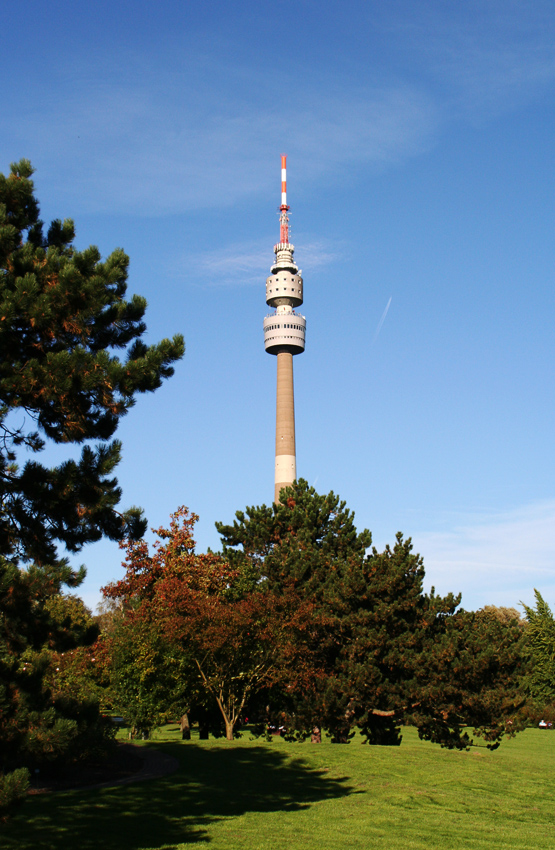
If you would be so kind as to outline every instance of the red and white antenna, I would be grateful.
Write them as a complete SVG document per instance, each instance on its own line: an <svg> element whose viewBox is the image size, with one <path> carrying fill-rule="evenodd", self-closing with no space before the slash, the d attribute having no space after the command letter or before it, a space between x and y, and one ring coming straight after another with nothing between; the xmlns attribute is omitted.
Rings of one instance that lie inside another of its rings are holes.
<svg viewBox="0 0 555 850"><path fill-rule="evenodd" d="M286 175L286 155L281 155L281 194L280 217L280 244L289 244L289 219L287 213L290 208L287 204Z"/></svg>

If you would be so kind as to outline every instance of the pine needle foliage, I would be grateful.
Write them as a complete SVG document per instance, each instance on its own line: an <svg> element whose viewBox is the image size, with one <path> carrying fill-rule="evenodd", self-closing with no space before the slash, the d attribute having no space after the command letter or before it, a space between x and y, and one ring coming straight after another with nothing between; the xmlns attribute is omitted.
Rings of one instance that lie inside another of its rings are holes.
<svg viewBox="0 0 555 850"><path fill-rule="evenodd" d="M173 364L183 356L184 346L181 335L148 347L144 342L146 299L136 295L125 300L129 259L122 249L116 249L104 260L95 245L79 252L74 246L75 229L71 219L53 221L45 234L34 192L31 163L24 159L12 165L8 176L0 175L0 553L14 561L52 563L57 559L56 543L61 542L72 553L103 536L118 540L125 536L140 536L146 527L138 508L122 514L116 510L121 494L113 474L120 458L121 444L112 438L122 417L133 406L137 393L155 391L173 372ZM68 460L51 469L32 459L18 466L18 455L23 449L35 456L45 447L45 439L58 444L83 444L80 460Z"/></svg>

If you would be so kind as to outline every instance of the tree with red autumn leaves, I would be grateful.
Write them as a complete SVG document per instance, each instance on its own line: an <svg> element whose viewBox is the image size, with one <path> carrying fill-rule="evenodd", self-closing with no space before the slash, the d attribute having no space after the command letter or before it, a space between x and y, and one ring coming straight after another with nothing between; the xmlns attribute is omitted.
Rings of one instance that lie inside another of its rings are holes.
<svg viewBox="0 0 555 850"><path fill-rule="evenodd" d="M193 529L198 517L182 507L172 515L169 529L159 527L152 554L145 540L125 542L125 578L103 589L105 596L120 602L120 622L112 639L114 685L125 701L130 696L129 656L132 649L135 657L134 682L150 679L153 688L165 683L158 697L150 691L152 717L182 701L181 706L218 707L224 725L226 737L230 740L249 699L262 690L280 685L292 691L310 687L314 674L310 635L315 626L314 606L304 601L292 585L278 595L259 584L257 572L248 565L233 567L220 554L196 554ZM135 704L148 695L135 693Z"/></svg>

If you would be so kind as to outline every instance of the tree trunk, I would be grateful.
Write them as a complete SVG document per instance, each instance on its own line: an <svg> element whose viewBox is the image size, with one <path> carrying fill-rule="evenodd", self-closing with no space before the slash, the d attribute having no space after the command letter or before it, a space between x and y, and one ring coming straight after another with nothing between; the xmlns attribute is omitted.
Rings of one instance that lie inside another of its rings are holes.
<svg viewBox="0 0 555 850"><path fill-rule="evenodd" d="M190 726L188 717L188 713L184 713L180 721L180 727L182 735L182 740L190 740L191 738Z"/></svg>
<svg viewBox="0 0 555 850"><path fill-rule="evenodd" d="M234 724L225 716L225 721L226 739L229 741L233 741L234 735L233 736L234 728Z"/></svg>

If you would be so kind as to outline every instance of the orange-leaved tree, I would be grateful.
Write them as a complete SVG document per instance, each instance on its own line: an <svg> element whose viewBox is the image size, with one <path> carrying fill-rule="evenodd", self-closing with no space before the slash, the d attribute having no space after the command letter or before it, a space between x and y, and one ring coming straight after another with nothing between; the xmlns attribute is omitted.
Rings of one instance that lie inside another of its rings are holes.
<svg viewBox="0 0 555 850"><path fill-rule="evenodd" d="M170 527L156 530L157 539L152 552L145 540L125 542L125 578L103 589L106 596L120 601L122 613L119 632L120 645L126 630L131 642L141 623L143 633L152 635L152 646L156 645L158 662L153 666L153 654L149 653L150 679L153 686L165 681L166 700L176 702L175 693L186 694L189 705L217 706L223 719L226 737L231 740L240 717L247 710L249 701L263 689L281 685L291 691L309 688L318 668L312 663L314 615L311 605L303 600L293 586L277 596L260 582L256 572L246 567L232 567L220 554L196 554L193 529L198 517L182 506L171 517ZM114 679L124 681L129 675L129 665L119 671L114 653ZM137 668L135 676L145 673Z"/></svg>

